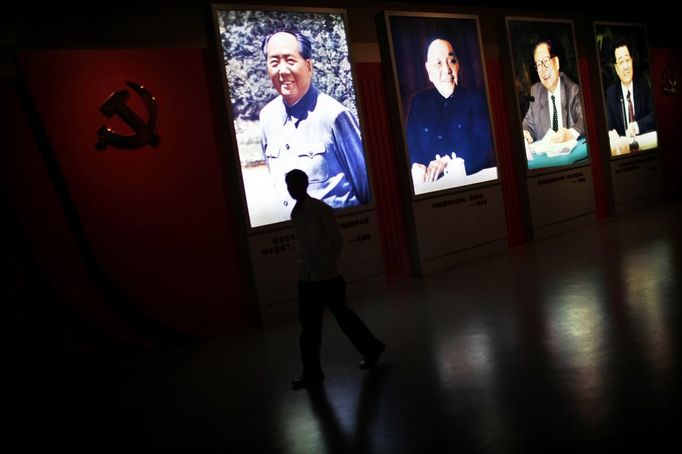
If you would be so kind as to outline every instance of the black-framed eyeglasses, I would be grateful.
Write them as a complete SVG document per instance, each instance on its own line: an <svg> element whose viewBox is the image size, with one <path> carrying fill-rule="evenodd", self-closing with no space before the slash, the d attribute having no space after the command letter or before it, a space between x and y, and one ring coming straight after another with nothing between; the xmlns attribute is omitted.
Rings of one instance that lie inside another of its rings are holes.
<svg viewBox="0 0 682 454"><path fill-rule="evenodd" d="M552 57L548 56L546 57L545 57L541 60L535 62L536 70L539 72L543 67L547 70L550 66Z"/></svg>

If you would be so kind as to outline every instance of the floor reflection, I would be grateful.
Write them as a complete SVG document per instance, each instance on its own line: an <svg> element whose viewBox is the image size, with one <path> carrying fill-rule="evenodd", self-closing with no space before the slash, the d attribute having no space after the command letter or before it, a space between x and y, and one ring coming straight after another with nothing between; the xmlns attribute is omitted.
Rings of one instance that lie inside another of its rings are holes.
<svg viewBox="0 0 682 454"><path fill-rule="evenodd" d="M499 331L495 334L491 320L482 318L466 319L456 330L440 334L436 341L434 352L439 381L443 391L443 398L454 400L451 405L465 405L464 411L471 420L471 427L476 431L475 442L483 451L493 445L507 442L511 430L505 417L499 381L501 373L499 367L502 361L495 349L496 340L499 345L502 335ZM468 396L463 404L461 395Z"/></svg>
<svg viewBox="0 0 682 454"><path fill-rule="evenodd" d="M677 204L605 221L430 276L401 283L352 302L364 320L388 346L377 367L368 373L357 369L358 354L332 320L325 327L323 344L324 386L312 391L290 391L289 379L299 371L298 325L295 319L235 336L181 349L141 354L138 358L99 364L87 376L92 385L77 404L74 384L85 382L82 377L54 380L57 367L35 368L23 393L14 393L16 414L24 414L20 442L55 433L64 441L85 426L91 440L104 441L107 446L215 447L228 452L406 454L452 452L465 453L666 452L665 445L678 442L676 419L682 410L680 352L682 249L682 208ZM55 418L67 405L52 405L54 412L44 411L40 404L68 401L70 407L87 409L80 419ZM72 363L54 360L64 374ZM34 354L21 363L37 364ZM53 394L67 398L42 399Z"/></svg>
<svg viewBox="0 0 682 454"><path fill-rule="evenodd" d="M673 295L671 289L663 284L675 285L676 280L675 270L672 258L672 251L671 244L665 240L661 240L646 248L639 248L624 257L622 269L626 303L633 320L634 330L643 340L643 353L652 368L658 370L667 370L671 365L671 343L669 311L665 300Z"/></svg>
<svg viewBox="0 0 682 454"><path fill-rule="evenodd" d="M349 383L343 383L339 386L320 385L303 391L308 399L297 400L297 407L293 415L287 408L286 434L291 454L306 453L325 453L329 454L356 453L370 454L374 451L375 441L372 437L381 432L376 426L376 415L381 398L382 390L389 368L386 364L380 364L366 373L358 395ZM350 408L352 402L356 402L354 408Z"/></svg>
<svg viewBox="0 0 682 454"><path fill-rule="evenodd" d="M606 362L610 353L607 332L609 322L604 312L603 304L593 282L587 280L579 284L570 283L558 288L556 294L548 301L547 338L547 347L550 354L550 360L562 379L561 384L569 388L572 399L584 420L596 425L610 414L605 399Z"/></svg>

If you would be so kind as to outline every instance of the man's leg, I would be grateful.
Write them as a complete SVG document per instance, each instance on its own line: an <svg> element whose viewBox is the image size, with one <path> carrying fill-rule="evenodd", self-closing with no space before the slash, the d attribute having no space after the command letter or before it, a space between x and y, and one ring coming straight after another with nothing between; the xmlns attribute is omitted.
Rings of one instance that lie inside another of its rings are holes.
<svg viewBox="0 0 682 454"><path fill-rule="evenodd" d="M343 278L340 276L325 283L327 287L327 302L340 327L355 347L364 357L361 363L362 368L372 367L385 348L385 345L372 334L361 319L347 306L346 295L346 284Z"/></svg>
<svg viewBox="0 0 682 454"><path fill-rule="evenodd" d="M320 365L320 353L322 322L324 302L320 300L319 284L315 282L299 281L298 285L299 301L299 317L301 328L299 343L303 367L303 372L302 376L292 382L293 387L297 389L321 382L324 377Z"/></svg>

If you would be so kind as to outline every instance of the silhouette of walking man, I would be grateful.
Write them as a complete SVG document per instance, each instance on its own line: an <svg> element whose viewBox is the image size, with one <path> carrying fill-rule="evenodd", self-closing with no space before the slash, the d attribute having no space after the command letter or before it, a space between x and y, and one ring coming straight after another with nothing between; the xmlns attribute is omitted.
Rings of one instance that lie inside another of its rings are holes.
<svg viewBox="0 0 682 454"><path fill-rule="evenodd" d="M299 340L303 366L303 374L292 381L292 389L296 390L319 384L324 381L324 374L320 365L320 352L323 312L325 304L329 307L339 326L363 357L359 366L363 369L368 369L375 365L385 348L384 344L373 336L361 319L346 305L346 284L339 270L339 260L343 250L344 240L331 207L307 194L308 184L308 175L299 169L294 169L286 174L285 181L291 197L297 201L292 211L291 216L296 236L299 265L298 295L301 332Z"/></svg>

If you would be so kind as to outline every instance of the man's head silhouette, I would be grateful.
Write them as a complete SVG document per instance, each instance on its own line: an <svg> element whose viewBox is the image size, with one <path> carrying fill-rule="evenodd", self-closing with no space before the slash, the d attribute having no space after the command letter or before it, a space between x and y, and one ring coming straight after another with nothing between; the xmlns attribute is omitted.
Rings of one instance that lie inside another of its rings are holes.
<svg viewBox="0 0 682 454"><path fill-rule="evenodd" d="M307 193L308 183L308 177L306 173L299 169L293 169L287 173L285 177L285 181L287 185L287 189L292 198L299 200L304 197Z"/></svg>

